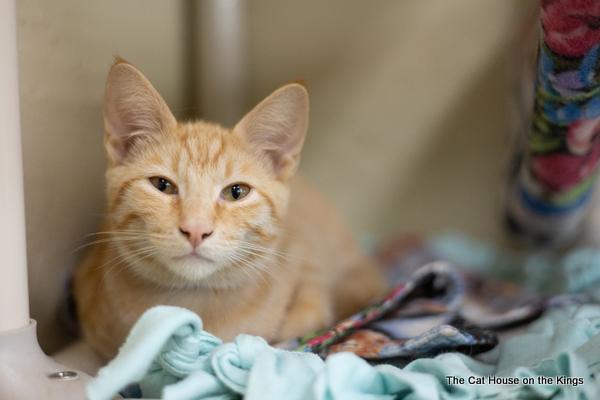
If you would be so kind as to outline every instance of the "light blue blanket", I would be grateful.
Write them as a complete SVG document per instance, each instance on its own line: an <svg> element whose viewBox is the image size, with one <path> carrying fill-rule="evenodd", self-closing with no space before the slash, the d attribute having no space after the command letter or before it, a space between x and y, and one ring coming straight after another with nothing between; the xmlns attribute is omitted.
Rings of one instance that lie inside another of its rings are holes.
<svg viewBox="0 0 600 400"><path fill-rule="evenodd" d="M388 365L372 366L355 355L348 353L334 354L324 361L312 354L285 351L272 348L262 338L240 334L234 342L224 344L217 338L203 330L200 318L189 310L167 306L158 306L147 311L135 325L117 357L101 370L88 386L88 395L91 400L108 400L129 383L138 381L144 398L160 398L173 400L226 399L274 400L279 399L299 400L460 399L504 399L511 398L600 399L600 306L584 305L551 311L528 327L526 332L504 342L485 357L491 361L485 363L461 354L449 353L430 359L417 359L401 369ZM518 385L489 384L489 376L519 378ZM552 383L538 383L539 376L553 379ZM524 384L522 380L531 378L535 384ZM478 378L487 384L475 384ZM462 377L465 383L458 383Z"/></svg>

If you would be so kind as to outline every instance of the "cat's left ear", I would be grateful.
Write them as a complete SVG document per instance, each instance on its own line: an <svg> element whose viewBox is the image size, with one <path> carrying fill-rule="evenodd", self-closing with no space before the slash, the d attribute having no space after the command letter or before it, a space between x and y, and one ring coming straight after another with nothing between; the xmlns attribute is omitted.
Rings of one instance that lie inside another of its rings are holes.
<svg viewBox="0 0 600 400"><path fill-rule="evenodd" d="M300 153L305 137L308 125L309 102L307 90L301 84L293 83L284 86L278 89L252 109L234 128L235 133L243 136L249 144L265 154L272 163L275 173L279 179L285 181L292 177L296 171L299 163Z"/></svg>

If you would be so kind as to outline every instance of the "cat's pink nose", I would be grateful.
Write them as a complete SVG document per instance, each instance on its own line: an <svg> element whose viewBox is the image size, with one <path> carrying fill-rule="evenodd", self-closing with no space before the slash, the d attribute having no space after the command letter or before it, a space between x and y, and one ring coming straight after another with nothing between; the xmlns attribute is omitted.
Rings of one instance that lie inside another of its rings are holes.
<svg viewBox="0 0 600 400"><path fill-rule="evenodd" d="M200 244L206 239L212 235L213 231L212 227L210 227L204 224L182 224L179 229L181 233L185 236L194 248L195 248Z"/></svg>

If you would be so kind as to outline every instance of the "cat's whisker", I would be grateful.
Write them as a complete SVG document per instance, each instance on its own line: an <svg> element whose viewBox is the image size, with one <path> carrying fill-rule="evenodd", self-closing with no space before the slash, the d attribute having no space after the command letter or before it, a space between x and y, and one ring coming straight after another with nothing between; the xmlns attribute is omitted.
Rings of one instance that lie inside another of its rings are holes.
<svg viewBox="0 0 600 400"><path fill-rule="evenodd" d="M139 262L144 260L150 257L157 255L159 253L154 249L149 251L148 251L131 255L130 253L129 257L132 259L130 260L133 264L133 262Z"/></svg>
<svg viewBox="0 0 600 400"><path fill-rule="evenodd" d="M153 252L149 251L148 252L140 253L141 257L136 258L137 255L126 254L121 257L108 265L109 266L104 266L105 270L105 274L111 273L114 274L119 273L124 271L124 268L118 268L127 263L132 263L137 261L142 260L147 256L154 254Z"/></svg>
<svg viewBox="0 0 600 400"><path fill-rule="evenodd" d="M265 258L260 256L253 259L249 259L247 255L241 258L244 260L244 264L248 266L254 270L270 275L271 277L275 277L273 269L277 267L277 265L270 265L269 269L265 265Z"/></svg>
<svg viewBox="0 0 600 400"><path fill-rule="evenodd" d="M166 233L156 232L152 232L145 230L137 230L128 229L124 230L119 230L99 231L87 234L86 236L102 235L123 234L132 234L153 235L163 235Z"/></svg>
<svg viewBox="0 0 600 400"><path fill-rule="evenodd" d="M269 254L284 257L286 257L286 255L277 252L272 250L272 249L256 247L251 247L244 245L239 245L238 248L241 249L256 252L263 254Z"/></svg>
<svg viewBox="0 0 600 400"><path fill-rule="evenodd" d="M270 275L269 272L248 260L242 258L238 260L243 266L248 267L241 270L249 272L247 273L252 276L252 272L253 273L255 278L260 278L262 279L264 283L268 284L269 283L268 279L263 275L266 274Z"/></svg>
<svg viewBox="0 0 600 400"><path fill-rule="evenodd" d="M99 236L103 235L112 236L141 236L161 238L168 238L170 235L164 233L160 233L143 231L123 230L125 231L103 231L92 233L86 234L85 237L94 236Z"/></svg>
<svg viewBox="0 0 600 400"><path fill-rule="evenodd" d="M269 259L267 258L273 254L271 254L264 253L253 251L255 250L246 249L241 247L237 247L236 250L241 253L240 256L244 256L248 259L248 256L253 256L257 258L258 259L263 259L261 260ZM223 247L223 248L224 250L229 248Z"/></svg>
<svg viewBox="0 0 600 400"><path fill-rule="evenodd" d="M100 235L110 235L120 233L145 233L141 231L125 230L113 230L111 231L102 231L92 232L85 235L86 237Z"/></svg>
<svg viewBox="0 0 600 400"><path fill-rule="evenodd" d="M262 250L269 251L275 253L279 252L278 251L274 249L262 246L257 245L249 242L238 240L234 243L240 247L251 249Z"/></svg>
<svg viewBox="0 0 600 400"><path fill-rule="evenodd" d="M110 243L122 241L142 241L146 238L140 237L127 237L123 238L117 237L107 237L109 238L104 238L95 240L84 244L79 246L72 251L72 253L76 253L78 251L83 249L94 245L106 243Z"/></svg>
<svg viewBox="0 0 600 400"><path fill-rule="evenodd" d="M239 247L244 247L252 249L266 251L285 256L289 256L289 254L285 252L275 249L259 245L258 244L245 241L241 240L236 240L237 244L241 246Z"/></svg>
<svg viewBox="0 0 600 400"><path fill-rule="evenodd" d="M256 259L252 260L247 257L248 256L244 257L242 254L241 258L245 260L248 264L252 265L252 267L270 275L273 276L273 272L268 268L266 267L265 263L261 262L259 262L264 260L264 256L258 255Z"/></svg>
<svg viewBox="0 0 600 400"><path fill-rule="evenodd" d="M172 238L168 235L149 232L141 231L103 231L85 235L88 236L105 236L88 243L86 243L78 247L71 252L73 253L93 245L107 243L113 243L123 241L135 242L136 241L143 242L149 239L159 240L165 242L172 242Z"/></svg>
<svg viewBox="0 0 600 400"><path fill-rule="evenodd" d="M155 246L147 246L142 248L131 251L120 253L117 256L110 259L104 263L99 266L98 269L102 269L109 264L117 266L123 261L129 257L133 257L140 254L151 251L156 251Z"/></svg>
<svg viewBox="0 0 600 400"><path fill-rule="evenodd" d="M250 278L259 277L266 283L269 283L267 279L265 278L265 274L272 276L272 272L265 268L264 268L262 264L258 264L248 259L242 255L233 253L225 255L228 262L232 262L236 264L240 264L245 267L248 267L240 269Z"/></svg>
<svg viewBox="0 0 600 400"><path fill-rule="evenodd" d="M226 262L230 263L234 265L244 264L243 260L236 256L230 255L226 257ZM241 268L239 271L245 275L248 279L253 280L255 278L250 271L246 268Z"/></svg>
<svg viewBox="0 0 600 400"><path fill-rule="evenodd" d="M213 245L214 249L223 251L227 262L233 262L235 264L241 264L249 268L254 273L262 275L266 274L274 278L278 277L271 268L265 268L265 263L273 254L265 252L259 252L240 247L235 248L240 254L232 253L228 252L231 248L228 246ZM250 259L251 255L254 259Z"/></svg>
<svg viewBox="0 0 600 400"><path fill-rule="evenodd" d="M108 266L104 271L103 278L109 273L114 274L122 273L123 269L118 267L126 262L132 262L141 261L148 257L149 257L157 253L150 251L145 251L147 252L142 252L134 254L126 253L122 256L122 258Z"/></svg>
<svg viewBox="0 0 600 400"><path fill-rule="evenodd" d="M298 262L309 262L318 263L305 255L292 254L288 252L284 252L279 250L274 249L258 245L257 244L241 240L237 240L241 248L246 246L252 248L257 248L266 251L273 252L279 255L283 259L287 261Z"/></svg>
<svg viewBox="0 0 600 400"><path fill-rule="evenodd" d="M245 254L255 256L259 258L266 259L270 258L270 256L276 256L275 254L257 251L243 248L239 247L240 248L236 249Z"/></svg>
<svg viewBox="0 0 600 400"><path fill-rule="evenodd" d="M269 248L250 244L246 243L240 243L237 248L248 251L253 251L264 254L268 254L273 255L285 261L302 261L288 253L286 253Z"/></svg>

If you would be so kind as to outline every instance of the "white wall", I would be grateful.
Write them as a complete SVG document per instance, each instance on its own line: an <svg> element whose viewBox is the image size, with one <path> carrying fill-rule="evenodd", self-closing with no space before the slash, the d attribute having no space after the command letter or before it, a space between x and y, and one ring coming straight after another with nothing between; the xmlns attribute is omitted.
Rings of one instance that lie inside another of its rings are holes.
<svg viewBox="0 0 600 400"><path fill-rule="evenodd" d="M249 72L252 97L257 99L284 82L298 78L306 79L312 99L311 123L301 169L345 212L357 234L382 237L396 230L434 232L448 228L460 229L489 238L501 236L500 209L508 125L506 111L511 89L509 71L511 60L518 52L516 38L524 17L536 6L537 0L386 0L382 1L310 0L299 1L255 0L250 8Z"/></svg>

